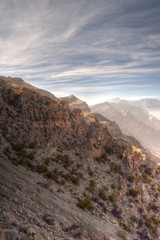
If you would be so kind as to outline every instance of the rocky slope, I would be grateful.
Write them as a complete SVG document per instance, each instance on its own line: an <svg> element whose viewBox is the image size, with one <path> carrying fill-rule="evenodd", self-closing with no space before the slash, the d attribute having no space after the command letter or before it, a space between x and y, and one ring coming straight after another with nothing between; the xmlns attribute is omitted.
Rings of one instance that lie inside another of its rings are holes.
<svg viewBox="0 0 160 240"><path fill-rule="evenodd" d="M160 209L159 194L160 190L159 181L160 168L152 160L148 152L140 146L135 146L125 139L114 137L109 130L96 120L87 123L80 109L70 111L67 102L43 96L36 91L26 88L20 91L12 85L1 79L0 84L0 147L0 239L5 240L25 239L46 240L75 239L88 240L149 239L156 239L160 237L160 221L159 217Z"/></svg>
<svg viewBox="0 0 160 240"><path fill-rule="evenodd" d="M14 77L15 78L11 77L0 76L0 80L5 80L5 82L7 82L13 86L13 87L19 89L17 90L22 91L24 87L30 89L31 89L41 94L42 95L47 96L53 99L57 98L54 95L48 91L41 89L39 89L33 86L28 83L26 83L23 79Z"/></svg>
<svg viewBox="0 0 160 240"><path fill-rule="evenodd" d="M106 117L106 118L114 120L119 126L123 133L134 137L140 141L142 145L146 147L150 150L155 154L156 154L156 150L154 149L160 149L160 121L149 114L147 110L144 110L134 105L132 102L124 100L118 99L114 99L107 102L103 103L92 106L91 105L91 110L99 113Z"/></svg>

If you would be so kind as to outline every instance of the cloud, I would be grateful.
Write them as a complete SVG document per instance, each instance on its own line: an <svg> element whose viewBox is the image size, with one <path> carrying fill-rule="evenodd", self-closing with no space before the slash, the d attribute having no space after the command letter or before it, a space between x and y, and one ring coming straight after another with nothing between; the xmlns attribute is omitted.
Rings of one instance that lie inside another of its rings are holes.
<svg viewBox="0 0 160 240"><path fill-rule="evenodd" d="M160 6L159 0L149 0L133 1L117 0L95 1L83 0L79 1L69 0L31 0L27 1L21 0L1 0L0 3L0 67L1 75L19 76L30 83L38 87L43 87L56 93L66 95L69 93L79 95L79 97L83 97L88 94L88 98L102 95L102 93L107 96L111 90L113 95L128 97L130 92L131 97L136 96L152 96L159 97L158 89L160 89L160 84L159 80L160 72L160 36L159 32L160 26L159 16ZM136 92L139 86L140 91Z"/></svg>

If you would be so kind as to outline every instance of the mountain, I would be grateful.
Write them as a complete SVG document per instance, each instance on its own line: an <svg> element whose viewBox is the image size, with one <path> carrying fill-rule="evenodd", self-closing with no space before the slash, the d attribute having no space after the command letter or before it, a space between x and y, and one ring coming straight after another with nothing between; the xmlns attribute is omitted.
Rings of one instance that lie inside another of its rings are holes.
<svg viewBox="0 0 160 240"><path fill-rule="evenodd" d="M160 121L154 117L150 115L146 109L145 110L136 106L130 101L118 99L114 99L107 102L95 105L90 107L93 112L97 112L101 114L107 118L111 120L113 120L117 123L124 134L132 136L138 140L139 140L141 144L150 150L156 155L160 156Z"/></svg>
<svg viewBox="0 0 160 240"><path fill-rule="evenodd" d="M14 77L16 78L1 76L0 75L0 80L3 80L7 82L12 85L16 90L17 88L17 91L22 91L24 87L30 89L31 89L41 94L42 95L47 96L53 99L57 99L56 98L53 94L48 91L41 89L39 89L33 86L28 83L26 83L23 79L19 78Z"/></svg>
<svg viewBox="0 0 160 240"><path fill-rule="evenodd" d="M85 113L89 113L90 111L90 110L89 106L86 104L87 103L79 99L73 95L71 95L69 96L61 98L69 103L69 107L72 111L73 110L77 108L80 109Z"/></svg>
<svg viewBox="0 0 160 240"><path fill-rule="evenodd" d="M138 101L133 101L133 103L139 107L142 107L140 108L145 109L149 111L149 113L160 120L160 100L158 99L153 99L145 98L147 99L136 100Z"/></svg>
<svg viewBox="0 0 160 240"><path fill-rule="evenodd" d="M24 87L21 91L4 79L0 79L0 180L0 239L5 240L25 239L34 240L69 240L73 239L82 240L116 240L125 239L129 240L140 239L160 239L160 219L159 184L160 168L152 159L152 155L135 140L136 145L127 140L113 134L93 116L90 115L90 121L86 121L80 109L70 110L68 103L60 99L55 99L44 95L30 88ZM102 116L96 115L103 121L108 122Z"/></svg>

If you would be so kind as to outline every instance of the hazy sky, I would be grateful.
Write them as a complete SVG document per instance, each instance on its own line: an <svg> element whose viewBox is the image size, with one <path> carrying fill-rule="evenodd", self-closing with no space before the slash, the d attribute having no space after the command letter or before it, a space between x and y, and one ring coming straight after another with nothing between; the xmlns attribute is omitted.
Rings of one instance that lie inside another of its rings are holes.
<svg viewBox="0 0 160 240"><path fill-rule="evenodd" d="M160 0L0 0L0 75L21 77L26 81L35 86L49 90L58 97L73 94L91 104L104 101L108 99L117 97L130 99L148 97L160 98Z"/></svg>

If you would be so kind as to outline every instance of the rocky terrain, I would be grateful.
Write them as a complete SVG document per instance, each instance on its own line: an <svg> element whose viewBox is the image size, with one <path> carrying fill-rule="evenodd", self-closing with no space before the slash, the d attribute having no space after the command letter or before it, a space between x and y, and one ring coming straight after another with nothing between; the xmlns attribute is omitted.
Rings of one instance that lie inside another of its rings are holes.
<svg viewBox="0 0 160 240"><path fill-rule="evenodd" d="M101 114L107 118L111 120L114 120L119 126L123 133L127 135L132 136L138 140L139 140L141 144L150 150L154 154L158 156L160 156L158 149L160 149L160 121L156 118L154 116L150 115L147 109L143 109L135 105L133 102L119 99L114 99L107 102L98 104L90 107L93 112L97 112Z"/></svg>
<svg viewBox="0 0 160 240"><path fill-rule="evenodd" d="M68 103L62 100L43 95L36 90L25 87L22 89L1 78L0 83L0 206L0 240L27 240L58 240L63 239L70 240L74 239L89 240L118 240L122 239L131 240L141 239L148 240L160 238L160 202L159 198L160 190L159 180L160 169L152 159L152 155L141 146L139 142L132 138L124 137L120 130L113 131L113 127L107 128L111 122L99 116L100 123L97 116L90 115L87 121L80 109L70 110Z"/></svg>

